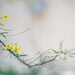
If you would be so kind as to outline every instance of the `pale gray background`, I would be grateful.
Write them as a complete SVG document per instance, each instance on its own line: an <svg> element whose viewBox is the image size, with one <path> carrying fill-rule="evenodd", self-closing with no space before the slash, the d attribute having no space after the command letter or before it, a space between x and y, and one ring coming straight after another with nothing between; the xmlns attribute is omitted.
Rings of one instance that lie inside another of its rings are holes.
<svg viewBox="0 0 75 75"><path fill-rule="evenodd" d="M50 48L57 49L59 48L59 45L60 41L64 40L63 47L69 49L75 48L75 0L44 0L45 5L42 15L43 13L42 18L39 18L37 13L36 12L35 16L30 8L30 4L32 4L26 0L0 0L0 17L2 14L6 14L10 17L9 18L8 20L0 20L0 21L6 25L5 28L14 29L13 31L9 32L10 35L13 34L11 35L27 30L25 29L32 28L27 32L16 36L7 36L9 41L8 42L8 43L12 42L13 43L18 42L19 45L21 45L21 49L20 53L24 52L24 53L28 54L29 57L33 57L38 51L42 51L41 52L45 51ZM75 62L74 58L69 58L68 61L68 63L62 62L61 64L60 60L58 63L60 64L60 67L61 69L63 64L64 66L62 67L68 71L66 71L62 70L61 75L74 75L75 67ZM5 59L2 59L9 53L7 52L2 52L0 55L0 62L4 63L5 64L11 65L11 63L14 68L18 67L18 70L22 70L23 72L24 65L23 65L17 61L17 60L12 57L11 60L9 56ZM57 65L58 69L60 68Z"/></svg>

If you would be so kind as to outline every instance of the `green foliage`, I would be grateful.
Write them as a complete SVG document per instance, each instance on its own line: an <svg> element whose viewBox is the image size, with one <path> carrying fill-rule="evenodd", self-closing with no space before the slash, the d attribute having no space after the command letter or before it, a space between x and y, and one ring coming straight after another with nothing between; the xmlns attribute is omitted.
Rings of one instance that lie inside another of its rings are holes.
<svg viewBox="0 0 75 75"><path fill-rule="evenodd" d="M0 75L21 75L19 73L12 69L6 70L2 70L0 67Z"/></svg>
<svg viewBox="0 0 75 75"><path fill-rule="evenodd" d="M0 75L44 75L42 74L47 75L61 75L59 74L60 72L58 74L58 71L54 69L55 67L53 69L49 68L48 67L46 71L41 71L43 70L43 66L37 67L32 68L28 70L24 70L26 71L22 73L17 70L16 69L18 68L15 69L11 67L8 66L8 68L4 66L5 67L1 66L0 67ZM52 67L54 65L53 63ZM49 64L48 65L49 67ZM48 71L47 72L47 70L48 70Z"/></svg>

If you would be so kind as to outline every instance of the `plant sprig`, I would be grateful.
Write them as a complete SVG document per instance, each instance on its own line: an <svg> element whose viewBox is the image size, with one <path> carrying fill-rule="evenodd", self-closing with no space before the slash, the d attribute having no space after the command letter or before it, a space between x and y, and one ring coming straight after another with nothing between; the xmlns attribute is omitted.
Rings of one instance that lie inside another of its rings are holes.
<svg viewBox="0 0 75 75"><path fill-rule="evenodd" d="M55 50L55 51L53 49L50 48L50 49L46 51L39 56L29 63L26 63L26 61L20 57L22 56L16 52L16 53L13 51L9 49L6 51L8 51L15 57L22 63L28 67L29 68L34 67L32 66L37 66L45 64L53 61L58 57L62 59L60 56L61 56L61 54L65 55L65 51L62 52L61 49L59 52L58 50L58 54L56 50ZM43 56L48 52L50 52L48 51L54 51L55 54L55 52L56 51L56 55L55 55L50 59L46 61L43 61L39 63L34 64L35 61L39 59L41 59L39 58ZM69 51L67 52L66 50L66 55L70 54L71 53L73 52ZM0 44L1 42L4 47L6 46L0 39ZM74 48L73 51L75 50ZM21 55L24 56L26 55Z"/></svg>
<svg viewBox="0 0 75 75"><path fill-rule="evenodd" d="M33 67L33 66L39 66L53 61L56 60L57 57L59 57L60 59L64 59L65 60L65 58L67 58L67 56L73 57L73 55L75 55L75 49L67 50L67 49L64 49L62 47L63 42L60 43L59 49L57 50L51 48L44 52L39 55L38 57L34 57L35 58L27 59L27 60L23 59L21 57L24 57L27 56L27 54L20 54L18 52L20 50L20 46L17 45L17 43L15 43L14 45L10 45L9 44L8 45L4 43L2 40L0 40L0 43L3 44L0 47L3 45L4 46L4 50L8 51L11 54L18 60L29 68ZM22 32L13 35L5 35L5 34L8 34L8 32L7 31L12 31L8 29L4 29L4 28L0 27L1 30L4 30L4 32L0 32L0 36L3 36L6 39L6 36L16 36L16 35L19 35L31 29L31 28L29 28L26 30ZM8 19L8 15L4 15L2 17L0 17L0 19L2 19L5 20ZM48 56L49 58L48 60L40 60L43 59L43 58L46 59L45 57L47 57ZM64 55L65 58L61 57L61 55ZM38 60L41 62L35 63ZM0 26L2 26L2 23L0 23ZM29 62L27 62L28 60ZM46 56L44 57L44 56Z"/></svg>

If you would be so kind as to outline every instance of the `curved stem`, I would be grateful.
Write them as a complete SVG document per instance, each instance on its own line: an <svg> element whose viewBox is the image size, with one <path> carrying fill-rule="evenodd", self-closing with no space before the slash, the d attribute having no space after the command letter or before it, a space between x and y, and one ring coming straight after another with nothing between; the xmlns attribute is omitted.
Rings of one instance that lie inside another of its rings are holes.
<svg viewBox="0 0 75 75"><path fill-rule="evenodd" d="M50 49L46 51L35 59L31 62L28 64L27 65L26 61L21 58L20 58L19 54L17 52L18 55L17 55L12 51L9 49L7 50L15 57L22 63L28 67L29 68L34 67L32 66L37 66L41 65L54 61L56 58L58 56L62 53L60 52L51 59L47 61L40 63L32 65L30 64L32 63L38 59L50 50L53 50L51 49ZM4 47L5 47L5 45L0 39L0 44L1 42Z"/></svg>
<svg viewBox="0 0 75 75"><path fill-rule="evenodd" d="M18 56L16 56L14 52L9 49L7 50L14 56L22 63L26 65L28 67L30 67L25 61ZM5 45L0 39L0 44L1 42L4 47L5 47Z"/></svg>

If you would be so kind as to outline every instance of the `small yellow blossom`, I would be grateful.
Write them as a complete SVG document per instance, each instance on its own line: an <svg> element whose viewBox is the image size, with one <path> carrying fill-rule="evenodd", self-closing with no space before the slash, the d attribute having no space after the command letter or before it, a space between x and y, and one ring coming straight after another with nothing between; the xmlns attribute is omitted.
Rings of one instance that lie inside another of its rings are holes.
<svg viewBox="0 0 75 75"><path fill-rule="evenodd" d="M11 45L11 50L15 50L16 46L17 45L13 45L12 47Z"/></svg>
<svg viewBox="0 0 75 75"><path fill-rule="evenodd" d="M11 47L11 50L19 51L20 50L20 46L14 45Z"/></svg>
<svg viewBox="0 0 75 75"><path fill-rule="evenodd" d="M4 24L0 23L0 26L6 26Z"/></svg>
<svg viewBox="0 0 75 75"><path fill-rule="evenodd" d="M7 45L6 44L5 49L9 49L13 51L19 51L20 50L20 46L15 45L9 46L11 45Z"/></svg>
<svg viewBox="0 0 75 75"><path fill-rule="evenodd" d="M10 45L6 45L5 48L6 49L11 49L11 46Z"/></svg>
<svg viewBox="0 0 75 75"><path fill-rule="evenodd" d="M6 26L4 24L0 23L0 26Z"/></svg>
<svg viewBox="0 0 75 75"><path fill-rule="evenodd" d="M8 15L4 14L2 15L2 19L7 20L8 19Z"/></svg>
<svg viewBox="0 0 75 75"><path fill-rule="evenodd" d="M15 49L17 51L21 50L20 49L20 46L16 46Z"/></svg>
<svg viewBox="0 0 75 75"><path fill-rule="evenodd" d="M3 23L2 26L5 26Z"/></svg>

